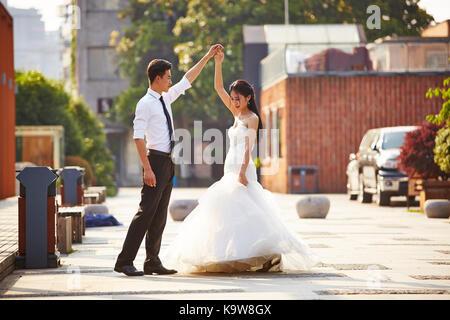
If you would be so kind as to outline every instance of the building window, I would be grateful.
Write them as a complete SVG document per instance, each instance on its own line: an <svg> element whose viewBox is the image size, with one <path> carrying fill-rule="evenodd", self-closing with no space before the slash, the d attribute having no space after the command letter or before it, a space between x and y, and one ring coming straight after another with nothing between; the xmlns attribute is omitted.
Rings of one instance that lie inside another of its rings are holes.
<svg viewBox="0 0 450 320"><path fill-rule="evenodd" d="M426 69L429 70L447 70L448 66L447 65L447 53L444 51L431 51L426 53Z"/></svg>
<svg viewBox="0 0 450 320"><path fill-rule="evenodd" d="M271 125L271 129L273 129L277 130L272 133L273 137L272 146L272 152L274 152L278 151L278 157L281 158L282 156L281 148L282 144L282 131L281 110L279 109L273 109L272 112Z"/></svg>
<svg viewBox="0 0 450 320"><path fill-rule="evenodd" d="M120 0L94 0L96 1L89 0L91 1L87 1L88 6L87 7L88 10L118 10L119 8L119 4Z"/></svg>
<svg viewBox="0 0 450 320"><path fill-rule="evenodd" d="M119 73L116 66L116 56L115 49L110 47L103 47L99 48L88 48L88 75L90 80L114 80L119 79Z"/></svg>
<svg viewBox="0 0 450 320"><path fill-rule="evenodd" d="M102 114L107 112L112 108L113 104L113 99L111 98L98 98L97 101L97 112L98 114Z"/></svg>

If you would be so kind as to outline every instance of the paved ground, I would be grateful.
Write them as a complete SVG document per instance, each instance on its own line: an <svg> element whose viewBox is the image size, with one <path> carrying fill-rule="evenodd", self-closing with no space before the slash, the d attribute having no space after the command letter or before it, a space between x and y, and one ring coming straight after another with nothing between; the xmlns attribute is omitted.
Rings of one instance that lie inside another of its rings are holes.
<svg viewBox="0 0 450 320"><path fill-rule="evenodd" d="M17 199L15 197L0 201L0 280L2 279L14 269L13 265L15 252L18 250L18 232Z"/></svg>
<svg viewBox="0 0 450 320"><path fill-rule="evenodd" d="M359 299L450 299L450 219L429 219L421 213L407 212L404 201L394 202L394 207L381 208L373 204L361 204L349 201L345 195L328 195L331 201L331 209L326 219L298 219L295 210L295 202L305 195L275 194L282 211L285 221L299 236L307 242L321 259L322 263L309 272L279 273L212 274L153 276L130 278L112 271L115 259L120 250L130 221L136 210L139 199L139 189L125 187L116 198L108 198L106 203L110 211L124 226L112 227L88 228L82 244L72 246L77 252L62 256L62 267L57 269L31 270L16 270L0 283L0 299L200 299ZM170 244L180 225L169 217L163 240L162 251ZM174 189L171 199L198 198L205 189ZM134 265L141 269L145 254L143 244Z"/></svg>

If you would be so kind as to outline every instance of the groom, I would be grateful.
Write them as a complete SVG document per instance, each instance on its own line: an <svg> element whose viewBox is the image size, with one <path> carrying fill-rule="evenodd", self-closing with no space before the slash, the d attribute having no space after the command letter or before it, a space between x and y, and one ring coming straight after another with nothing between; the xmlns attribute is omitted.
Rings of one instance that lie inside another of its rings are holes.
<svg viewBox="0 0 450 320"><path fill-rule="evenodd" d="M139 156L143 167L143 186L141 190L141 199L138 211L131 222L122 250L117 259L114 271L126 274L128 276L138 276L155 274L172 274L178 271L165 269L158 257L163 233L167 217L167 210L173 185L174 167L171 157L171 153L174 146L174 131L171 104L182 94L191 87L192 82L196 79L209 59L215 55L217 51L223 48L219 43L211 47L206 55L193 67L187 72L180 82L171 87L171 65L168 61L161 59L155 59L150 62L147 69L147 73L149 81L149 88L146 95L140 99L136 107L134 122L134 138ZM146 234L145 246L146 250L146 259L144 263L144 271L137 271L133 263L143 239ZM147 144L143 141L146 136Z"/></svg>

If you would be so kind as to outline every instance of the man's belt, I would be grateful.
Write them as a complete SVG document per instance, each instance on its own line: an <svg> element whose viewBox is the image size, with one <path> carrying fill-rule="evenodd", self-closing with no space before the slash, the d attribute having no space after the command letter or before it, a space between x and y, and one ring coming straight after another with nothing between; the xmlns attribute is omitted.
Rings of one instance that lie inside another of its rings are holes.
<svg viewBox="0 0 450 320"><path fill-rule="evenodd" d="M146 154L151 155L155 155L162 156L166 157L171 158L171 154L169 153L163 152L158 150L152 149L148 149L148 153Z"/></svg>

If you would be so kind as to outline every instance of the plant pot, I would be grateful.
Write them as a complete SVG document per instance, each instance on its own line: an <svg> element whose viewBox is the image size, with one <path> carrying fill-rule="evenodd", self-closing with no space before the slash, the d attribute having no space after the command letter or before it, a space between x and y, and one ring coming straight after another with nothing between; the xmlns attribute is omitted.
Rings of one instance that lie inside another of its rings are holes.
<svg viewBox="0 0 450 320"><path fill-rule="evenodd" d="M445 199L450 200L450 181L430 180L422 180L417 182L417 184L420 188L420 207L423 212L424 206L426 200L433 199Z"/></svg>

